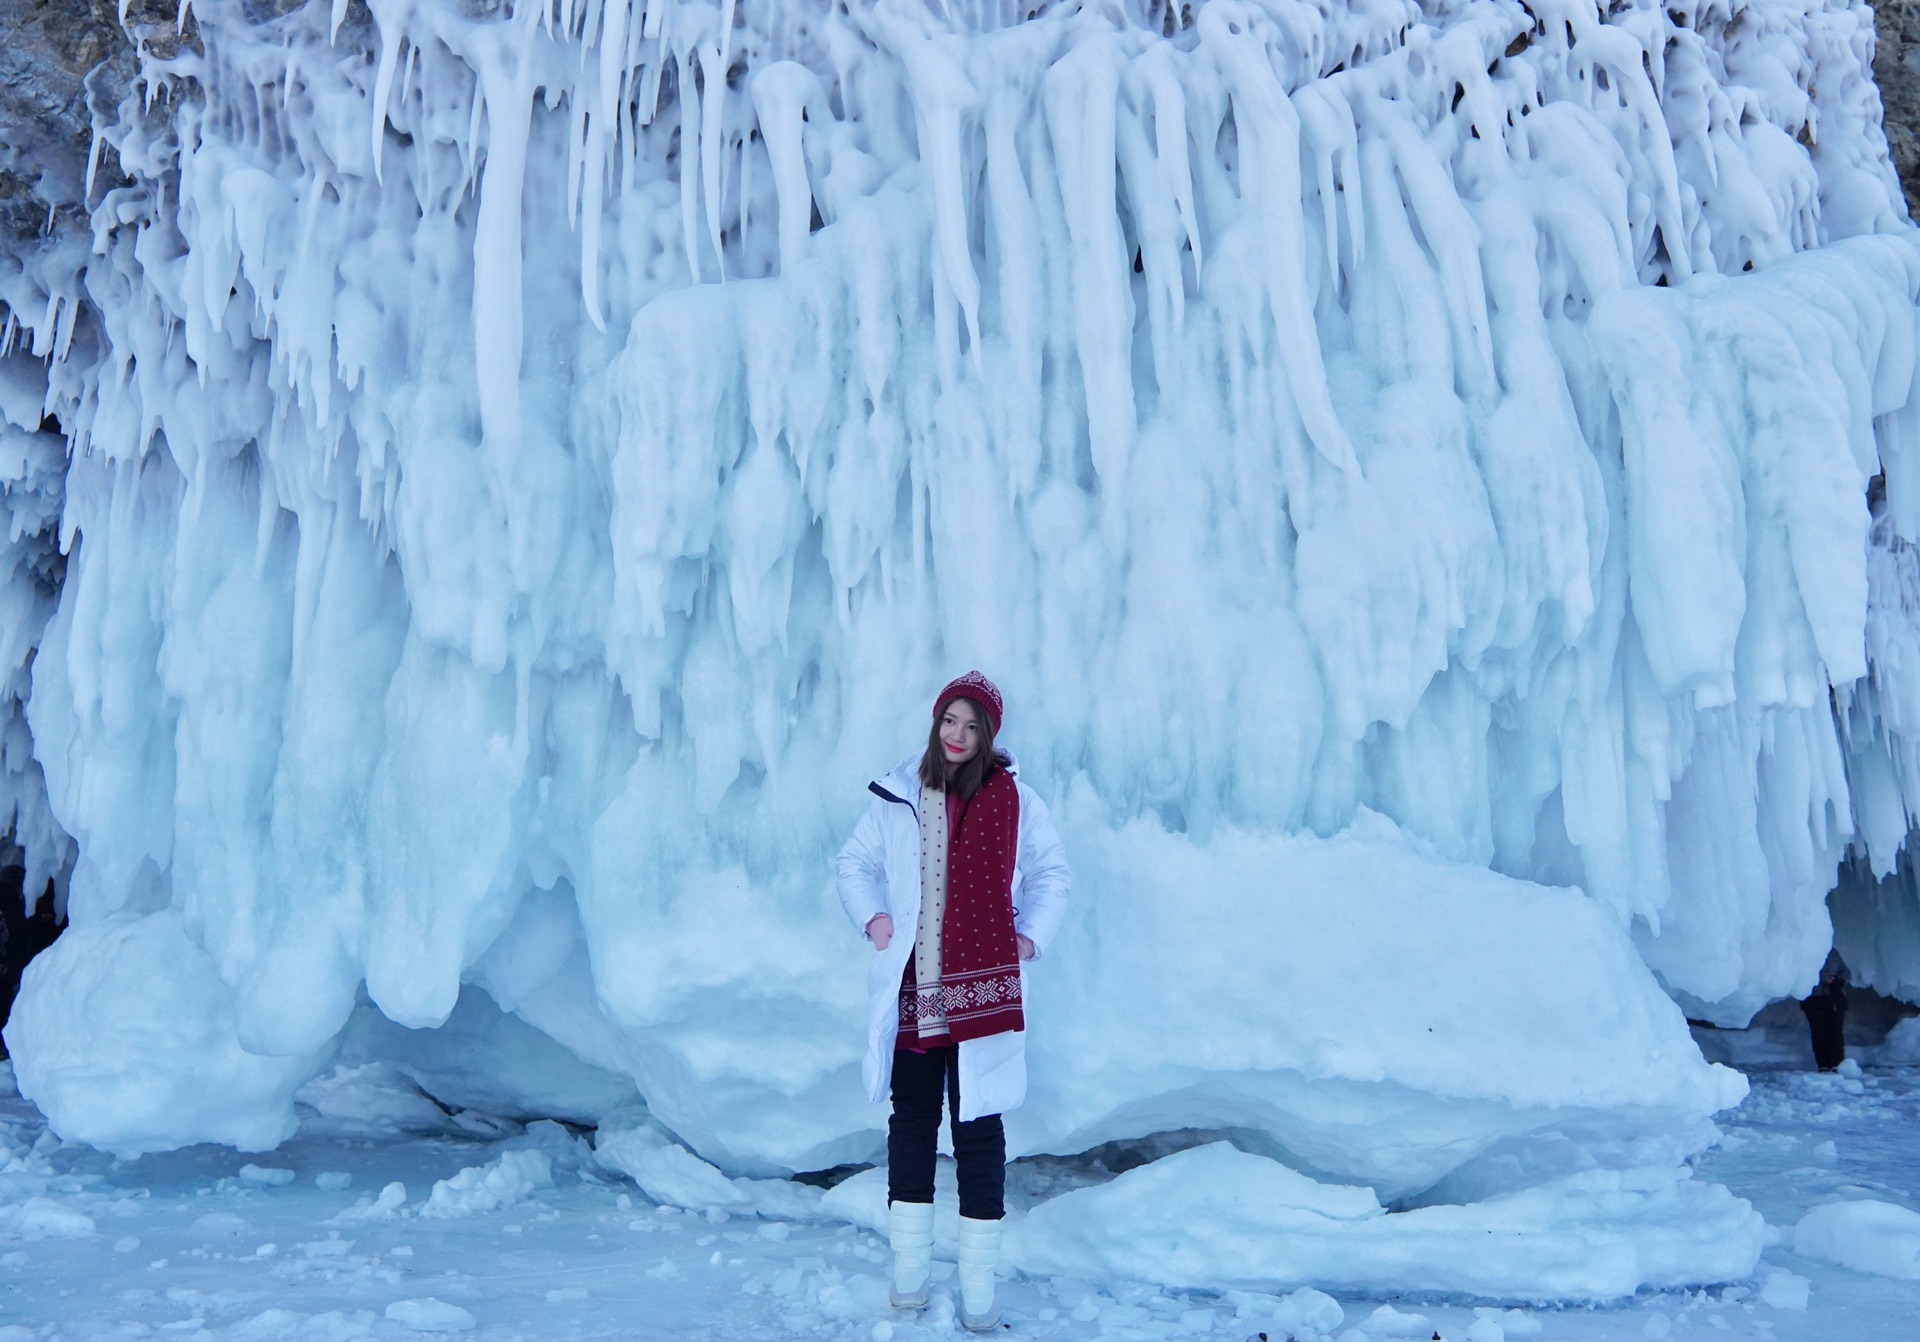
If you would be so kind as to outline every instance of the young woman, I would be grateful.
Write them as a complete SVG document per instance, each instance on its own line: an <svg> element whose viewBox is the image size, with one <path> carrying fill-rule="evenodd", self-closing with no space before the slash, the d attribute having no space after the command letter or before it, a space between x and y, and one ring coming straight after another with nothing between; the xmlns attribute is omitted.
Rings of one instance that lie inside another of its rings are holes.
<svg viewBox="0 0 1920 1342"><path fill-rule="evenodd" d="M952 1125L960 1198L959 1278L961 1321L971 1331L992 1330L1001 1316L994 1292L1005 1179L1005 1142L1001 1116L1026 1096L1022 963L1042 953L1063 919L1071 877L1044 803L1017 778L1014 759L994 745L1004 713L1000 691L976 670L951 682L936 699L926 749L869 786L875 798L837 859L838 891L849 916L871 941L869 1046L863 1071L872 1101L892 1092L889 1132L889 1229L894 1261L891 1301L896 1308L917 1309L927 1304L932 1263L935 1150L944 1094Z"/></svg>

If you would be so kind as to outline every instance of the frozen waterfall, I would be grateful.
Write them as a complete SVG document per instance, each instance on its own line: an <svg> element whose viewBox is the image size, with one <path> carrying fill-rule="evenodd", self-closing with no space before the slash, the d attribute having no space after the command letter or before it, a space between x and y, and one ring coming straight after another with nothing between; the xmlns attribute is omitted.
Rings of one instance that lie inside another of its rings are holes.
<svg viewBox="0 0 1920 1342"><path fill-rule="evenodd" d="M1859 0L1021 0L291 0L197 0L174 27L144 29L138 82L95 114L91 236L0 258L0 475L12 521L0 605L0 794L34 882L60 875L72 928L32 971L8 1034L22 1088L66 1135L130 1154L211 1139L257 1151L291 1134L299 1088L453 1020L506 1055L561 1044L574 1071L525 1105L586 1120L631 1098L729 1175L770 1175L874 1157L881 1121L858 1087L865 951L833 904L828 861L878 775L920 742L933 690L971 665L1001 681L1024 778L1052 800L1078 876L1069 926L1032 977L1033 1099L1009 1121L1016 1150L1064 1152L1183 1127L1222 1131L1302 1171L1415 1202L1493 1197L1584 1169L1672 1166L1743 1086L1698 1057L1684 1015L1732 1024L1811 983L1834 935L1825 898L1847 866L1858 976L1920 992L1920 908L1902 847L1920 804L1920 246L1888 161ZM525 1096L509 1065L470 1083Z"/></svg>

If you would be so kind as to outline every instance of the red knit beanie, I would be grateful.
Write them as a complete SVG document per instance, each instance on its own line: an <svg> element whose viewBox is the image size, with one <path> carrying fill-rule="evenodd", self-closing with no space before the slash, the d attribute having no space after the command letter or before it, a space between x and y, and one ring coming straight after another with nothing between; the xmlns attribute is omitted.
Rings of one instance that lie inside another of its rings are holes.
<svg viewBox="0 0 1920 1342"><path fill-rule="evenodd" d="M938 719L946 707L956 699L965 698L979 704L985 713L996 736L1000 733L1003 710L1003 701L1000 691L990 680L977 670L972 670L952 681L940 692L933 709L933 718Z"/></svg>

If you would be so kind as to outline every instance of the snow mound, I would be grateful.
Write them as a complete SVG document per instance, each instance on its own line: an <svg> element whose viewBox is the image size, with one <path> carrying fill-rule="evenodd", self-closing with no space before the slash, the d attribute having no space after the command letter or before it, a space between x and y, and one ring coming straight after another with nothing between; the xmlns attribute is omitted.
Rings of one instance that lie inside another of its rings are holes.
<svg viewBox="0 0 1920 1342"><path fill-rule="evenodd" d="M391 1220L399 1216L406 1203L407 1191L403 1182L393 1181L385 1185L378 1196L373 1198L363 1197L357 1200L354 1205L338 1213L333 1219L342 1223Z"/></svg>
<svg viewBox="0 0 1920 1342"><path fill-rule="evenodd" d="M1434 1332L1432 1322L1424 1315L1399 1311L1388 1305L1377 1306L1356 1328L1364 1336L1391 1338L1414 1337L1425 1338Z"/></svg>
<svg viewBox="0 0 1920 1342"><path fill-rule="evenodd" d="M1797 1254L1840 1264L1859 1272L1899 1279L1920 1279L1920 1213L1882 1201L1864 1200L1828 1204L1809 1211L1795 1226L1792 1245Z"/></svg>
<svg viewBox="0 0 1920 1342"><path fill-rule="evenodd" d="M233 1326L228 1335L235 1342L351 1342L369 1336L373 1331L373 1316L370 1311L338 1312L332 1311L310 1316L281 1308L273 1308L261 1312Z"/></svg>
<svg viewBox="0 0 1920 1342"><path fill-rule="evenodd" d="M1920 1065L1920 1016L1911 1016L1897 1022L1873 1056L1873 1061L1880 1066L1907 1066Z"/></svg>
<svg viewBox="0 0 1920 1342"><path fill-rule="evenodd" d="M230 1247L250 1233L253 1228L249 1221L235 1213L223 1211L208 1212L195 1218L188 1227L188 1233L194 1239L204 1244Z"/></svg>
<svg viewBox="0 0 1920 1342"><path fill-rule="evenodd" d="M87 1237L95 1233L97 1225L92 1218L56 1200L41 1196L31 1196L20 1206L0 1208L0 1228L26 1239Z"/></svg>
<svg viewBox="0 0 1920 1342"><path fill-rule="evenodd" d="M646 1112L624 1111L607 1116L595 1135L594 1157L601 1167L631 1179L656 1203L696 1211L742 1212L789 1219L810 1219L818 1213L822 1190L783 1180L731 1178L687 1149Z"/></svg>
<svg viewBox="0 0 1920 1342"><path fill-rule="evenodd" d="M552 1160L546 1152L532 1149L506 1151L488 1164L466 1168L450 1178L437 1181L420 1215L425 1218L456 1218L485 1213L518 1203L537 1190L552 1186Z"/></svg>
<svg viewBox="0 0 1920 1342"><path fill-rule="evenodd" d="M387 1319L419 1332L458 1332L473 1328L477 1321L470 1312L456 1305L444 1302L432 1297L425 1297L392 1302L383 1312Z"/></svg>
<svg viewBox="0 0 1920 1342"><path fill-rule="evenodd" d="M1809 1278L1780 1269L1775 1269L1767 1274L1760 1292L1760 1300L1774 1309L1798 1312L1807 1310L1811 1293Z"/></svg>
<svg viewBox="0 0 1920 1342"><path fill-rule="evenodd" d="M1279 1299L1242 1291L1226 1292L1226 1301L1235 1306L1237 1323L1255 1326L1272 1337L1332 1336L1346 1317L1344 1310L1332 1297L1314 1288L1302 1287Z"/></svg>
<svg viewBox="0 0 1920 1342"><path fill-rule="evenodd" d="M296 1102L313 1112L306 1121L317 1131L446 1133L456 1131L458 1126L444 1108L422 1092L410 1076L389 1061L354 1065L340 1064L304 1084L295 1094Z"/></svg>
<svg viewBox="0 0 1920 1342"><path fill-rule="evenodd" d="M714 1208L725 1210L747 1209L752 1199L727 1176L677 1142L654 1122L644 1120L604 1123L596 1135L595 1153L602 1167L632 1179L648 1197L661 1204L702 1211Z"/></svg>
<svg viewBox="0 0 1920 1342"><path fill-rule="evenodd" d="M1716 1186L1698 1184L1676 1171L1592 1171L1474 1204L1382 1213L1365 1189L1322 1189L1272 1161L1217 1142L1164 1158L1095 1187L1069 1192L1035 1208L1008 1229L1008 1258L1028 1274L1145 1280L1181 1290L1280 1289L1304 1285L1358 1292L1421 1291L1505 1300L1613 1301L1640 1290L1747 1278L1766 1243L1766 1223L1749 1205Z"/></svg>

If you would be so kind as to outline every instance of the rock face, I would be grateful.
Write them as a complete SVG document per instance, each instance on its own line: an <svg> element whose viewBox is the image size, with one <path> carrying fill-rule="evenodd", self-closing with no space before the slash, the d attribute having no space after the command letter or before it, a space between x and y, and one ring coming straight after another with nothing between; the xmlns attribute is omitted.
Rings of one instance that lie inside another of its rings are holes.
<svg viewBox="0 0 1920 1342"><path fill-rule="evenodd" d="M1874 61L1874 73L1884 106L1884 126L1892 157L1911 211L1920 217L1920 0L1882 0L1874 6L1878 43Z"/></svg>
<svg viewBox="0 0 1920 1342"><path fill-rule="evenodd" d="M0 0L0 227L17 243L59 228L85 226L84 187L91 132L85 92L89 73L105 65L98 78L109 88L123 84L133 71L132 49L118 22L114 0Z"/></svg>

